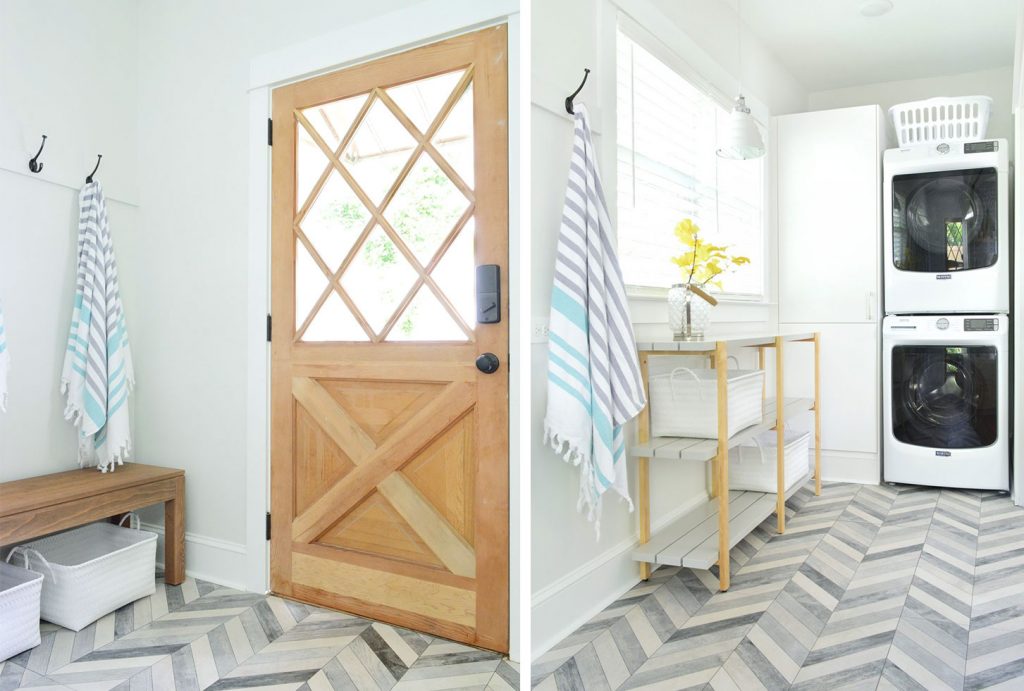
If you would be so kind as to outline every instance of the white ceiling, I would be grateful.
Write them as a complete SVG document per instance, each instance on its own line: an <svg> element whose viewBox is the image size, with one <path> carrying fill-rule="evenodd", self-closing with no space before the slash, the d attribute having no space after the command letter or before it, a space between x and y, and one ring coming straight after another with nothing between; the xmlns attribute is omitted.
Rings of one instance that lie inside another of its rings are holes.
<svg viewBox="0 0 1024 691"><path fill-rule="evenodd" d="M873 83L949 75L1012 65L1018 0L893 0L894 9L879 17L870 18L860 15L861 0L742 0L743 20L749 30L756 35L805 88L812 92ZM719 0L735 6L737 0Z"/></svg>

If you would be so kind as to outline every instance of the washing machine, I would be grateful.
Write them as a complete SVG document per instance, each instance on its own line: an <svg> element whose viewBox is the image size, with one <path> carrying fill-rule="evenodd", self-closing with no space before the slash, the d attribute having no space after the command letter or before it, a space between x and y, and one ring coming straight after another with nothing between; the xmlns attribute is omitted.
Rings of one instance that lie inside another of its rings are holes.
<svg viewBox="0 0 1024 691"><path fill-rule="evenodd" d="M886 150L883 155L884 239L884 312L888 314L982 312L1007 313L1009 308L1010 223L1008 181L1008 145L1004 139L965 142L947 142Z"/></svg>
<svg viewBox="0 0 1024 691"><path fill-rule="evenodd" d="M1009 318L1002 314L967 315L947 314L905 316L892 314L883 318L883 478L889 482L972 489L1009 490L1008 390L1009 386Z"/></svg>

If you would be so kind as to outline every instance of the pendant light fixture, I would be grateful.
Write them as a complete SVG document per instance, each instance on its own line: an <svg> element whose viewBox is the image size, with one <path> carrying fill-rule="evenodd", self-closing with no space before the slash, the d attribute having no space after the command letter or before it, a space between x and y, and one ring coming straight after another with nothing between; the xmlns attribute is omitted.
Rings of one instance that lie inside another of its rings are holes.
<svg viewBox="0 0 1024 691"><path fill-rule="evenodd" d="M717 150L718 157L739 160L754 159L765 155L766 149L758 126L745 102L742 92L742 0L737 0L737 78L739 91L722 138L723 146Z"/></svg>

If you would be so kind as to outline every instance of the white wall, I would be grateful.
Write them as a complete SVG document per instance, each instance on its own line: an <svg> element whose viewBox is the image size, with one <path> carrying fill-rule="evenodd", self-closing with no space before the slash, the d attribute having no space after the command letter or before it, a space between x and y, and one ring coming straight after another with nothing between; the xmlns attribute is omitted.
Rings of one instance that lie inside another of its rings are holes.
<svg viewBox="0 0 1024 691"><path fill-rule="evenodd" d="M532 307L534 318L545 318L549 310L554 254L572 135L572 124L561 102L578 84L585 66L594 70L580 98L594 117L607 199L615 200L615 131L614 42L617 7L658 37L702 76L727 94L736 90L732 68L735 64L735 17L728 5L715 2L652 2L640 0L573 0L554 3L534 3L532 23L532 111L531 156ZM543 444L547 349L544 343L533 345L531 506L532 510L532 656L538 656L638 581L638 567L629 557L637 536L637 517L612 498L605 502L600 541L595 541L593 527L576 510L579 473ZM749 33L744 37L745 65L744 91L772 114L806 110L806 92ZM653 465L652 526L662 525L704 497L704 470L698 466ZM760 305L720 305L713 313L713 328L720 332L770 328L776 322L776 311L770 302ZM634 324L640 338L668 335L664 300L635 300L630 300ZM631 461L633 495L635 499L635 464ZM774 229L769 228L769 247L773 247Z"/></svg>
<svg viewBox="0 0 1024 691"><path fill-rule="evenodd" d="M188 480L187 531L240 546L245 543L245 478L246 343L248 144L247 138L249 69L254 57L411 3L395 0L355 5L324 0L300 3L191 0L173 3L145 0L139 4L140 262L146 266L146 282L139 286L140 300L150 316L133 330L139 352L137 407L144 412L135 425L139 461L185 468ZM219 574L221 580L245 581L241 573Z"/></svg>
<svg viewBox="0 0 1024 691"><path fill-rule="evenodd" d="M1024 111L1021 106L1024 93L1024 28L1024 3L1018 5L1017 25L1011 91L1015 140L1014 153L1019 157L1024 146ZM1017 431L1011 453L1011 460L1013 465L1012 482L1013 500L1019 506L1024 506L1024 432L1024 406L1017 404L1014 409L1011 424ZM1011 315L1014 342L1014 363L1024 363L1024 325L1020 320L1021 307L1024 303L1024 281L1017 277L1013 283L1013 311ZM1013 212L1015 228L1024 228L1024 176L1017 175L1014 180L1014 196L1017 201ZM1024 367L1018 364L1013 372L1014 402L1018 401L1024 386ZM1014 248L1014 266L1024 266L1024 243L1018 241Z"/></svg>
<svg viewBox="0 0 1024 691"><path fill-rule="evenodd" d="M0 413L0 481L77 468L77 442L73 426L63 420L63 401L58 386L71 316L75 274L79 191L99 152L105 155L97 178L105 188L130 335L142 317L137 286L139 273L134 257L138 234L138 211L136 207L138 77L133 58L136 49L138 12L134 0L103 0L86 4L70 0L5 0L0 6L0 209L0 302L4 307L12 364L8 413ZM26 163L37 151L42 133L48 135L41 174L30 174Z"/></svg>
<svg viewBox="0 0 1024 691"><path fill-rule="evenodd" d="M987 95L994 100L987 134L988 138L1006 138L1012 142L1014 138L1014 128L1012 108L1013 67L1009 62L1013 57L1008 55L1006 67L968 73L921 79L880 83L810 93L809 98L810 111L852 106L878 104L883 108L888 124L890 141L896 143L895 135L887 108L899 103L941 96Z"/></svg>

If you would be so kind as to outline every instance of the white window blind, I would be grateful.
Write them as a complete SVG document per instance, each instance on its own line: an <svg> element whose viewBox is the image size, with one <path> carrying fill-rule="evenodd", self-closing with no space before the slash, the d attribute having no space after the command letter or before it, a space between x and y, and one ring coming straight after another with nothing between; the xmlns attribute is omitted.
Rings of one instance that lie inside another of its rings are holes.
<svg viewBox="0 0 1024 691"><path fill-rule="evenodd" d="M684 281L679 268L669 260L685 251L672 233L677 222L689 217L700 226L702 238L714 244L732 245L728 253L750 257L751 263L722 277L723 293L754 297L764 295L764 158L738 162L717 157L718 133L724 130L730 110L679 74L620 30L617 43L617 148L618 246L626 284L646 288L665 288Z"/></svg>

